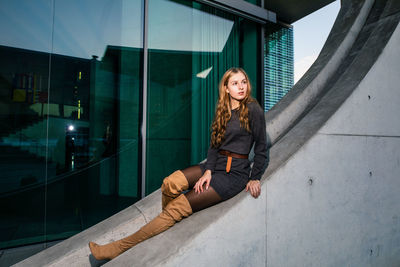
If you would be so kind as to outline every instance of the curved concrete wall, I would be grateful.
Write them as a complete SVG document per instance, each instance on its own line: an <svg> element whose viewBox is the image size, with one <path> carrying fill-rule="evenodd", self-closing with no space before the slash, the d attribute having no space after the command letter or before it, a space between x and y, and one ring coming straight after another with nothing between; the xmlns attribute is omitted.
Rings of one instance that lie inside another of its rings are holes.
<svg viewBox="0 0 400 267"><path fill-rule="evenodd" d="M398 86L400 84L399 65L400 26L396 30L382 54L366 76L353 93L340 108L310 140L283 166L268 180L267 197L267 266L400 266L400 126L400 122L397 116L400 104L400 92Z"/></svg>
<svg viewBox="0 0 400 267"><path fill-rule="evenodd" d="M364 1L342 1L341 9L329 35L326 42L317 59L306 73L282 99L279 103L272 108L266 115L267 131L271 145L275 144L295 123L309 109L316 103L317 97L324 93L324 89L329 81L335 73L344 59L348 54L354 43L370 12L374 1L372 0Z"/></svg>
<svg viewBox="0 0 400 267"><path fill-rule="evenodd" d="M337 36L337 45L327 44L317 61L303 79L303 88L296 84L298 93L306 89L324 69L324 65L340 56L339 61L315 96L305 101L298 117L284 127L281 134L277 134L270 151L270 162L262 182L262 195L257 199L252 199L247 192L240 193L237 197L195 214L169 230L138 245L105 265L110 266L178 266L183 265L206 266L400 266L400 178L400 123L396 117L400 104L399 78L400 58L398 51L400 44L400 1L372 1L342 1L343 6L335 25L340 24L340 18L352 24L334 28L330 36ZM95 266L106 263L95 261L89 254L87 242L93 240L102 243L117 239L134 231L160 211L160 192L157 191L131 207L95 226L20 263L16 266ZM346 55L335 53L357 23L361 23L352 44L346 50ZM286 107L289 96L275 107L275 115L288 113Z"/></svg>

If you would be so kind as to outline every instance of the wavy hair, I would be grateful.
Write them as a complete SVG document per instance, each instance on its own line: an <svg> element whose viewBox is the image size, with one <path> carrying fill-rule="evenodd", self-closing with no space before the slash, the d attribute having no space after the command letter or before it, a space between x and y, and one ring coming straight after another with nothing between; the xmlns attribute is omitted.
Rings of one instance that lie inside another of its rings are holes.
<svg viewBox="0 0 400 267"><path fill-rule="evenodd" d="M220 81L219 86L219 97L213 122L211 128L211 143L212 147L216 148L220 146L224 140L225 136L227 122L231 119L231 104L230 95L226 92L226 88L230 79L233 74L241 73L245 76L247 83L247 90L246 95L243 100L240 101L239 108L239 113L240 127L244 129L249 132L251 132L249 123L248 112L248 104L255 101L253 97L251 97L251 86L250 81L246 72L242 68L234 67L227 70L224 74Z"/></svg>

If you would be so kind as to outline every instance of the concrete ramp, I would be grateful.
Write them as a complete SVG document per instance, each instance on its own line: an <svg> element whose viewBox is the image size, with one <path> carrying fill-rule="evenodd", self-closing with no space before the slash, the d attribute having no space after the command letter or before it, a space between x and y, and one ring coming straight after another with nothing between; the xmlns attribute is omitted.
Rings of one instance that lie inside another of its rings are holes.
<svg viewBox="0 0 400 267"><path fill-rule="evenodd" d="M398 117L400 104L400 1L343 0L341 9L326 43L317 60L306 74L282 100L266 114L268 135L271 143L269 165L262 179L262 195L256 200L244 191L234 198L193 215L161 234L143 242L109 262L97 262L91 257L87 244L91 240L104 243L121 238L135 231L160 212L160 191L156 192L121 212L83 232L21 262L15 266L156 266L400 266L400 121Z"/></svg>

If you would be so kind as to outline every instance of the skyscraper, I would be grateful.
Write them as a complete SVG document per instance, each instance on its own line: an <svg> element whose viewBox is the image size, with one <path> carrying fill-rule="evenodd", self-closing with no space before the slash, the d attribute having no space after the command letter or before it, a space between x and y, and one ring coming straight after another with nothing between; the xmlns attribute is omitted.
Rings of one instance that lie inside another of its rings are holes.
<svg viewBox="0 0 400 267"><path fill-rule="evenodd" d="M265 82L264 91L264 106L265 112L269 110L292 88L294 81L294 68L293 39L293 29L291 26L287 27L276 24L270 24L265 31L265 42L264 51L265 55L264 60L264 84Z"/></svg>

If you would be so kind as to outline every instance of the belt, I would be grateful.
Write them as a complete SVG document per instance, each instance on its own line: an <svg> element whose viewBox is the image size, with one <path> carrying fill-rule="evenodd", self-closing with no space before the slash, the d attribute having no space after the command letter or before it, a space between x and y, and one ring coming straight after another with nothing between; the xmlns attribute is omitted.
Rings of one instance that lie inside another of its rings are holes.
<svg viewBox="0 0 400 267"><path fill-rule="evenodd" d="M239 154L224 150L219 150L219 154L224 155L228 157L227 162L226 168L226 172L229 173L231 168L232 158L238 158L247 159L248 157L248 155L246 154Z"/></svg>

